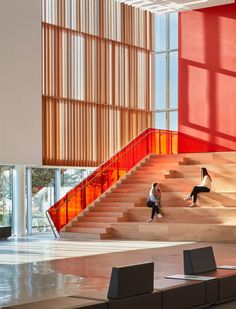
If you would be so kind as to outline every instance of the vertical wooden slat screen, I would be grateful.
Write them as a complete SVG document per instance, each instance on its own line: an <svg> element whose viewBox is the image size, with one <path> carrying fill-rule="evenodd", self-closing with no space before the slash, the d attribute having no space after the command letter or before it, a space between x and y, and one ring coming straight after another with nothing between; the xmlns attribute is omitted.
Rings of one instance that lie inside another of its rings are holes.
<svg viewBox="0 0 236 309"><path fill-rule="evenodd" d="M152 32L153 16L148 12L119 3L114 0L43 0L43 20L42 25L43 39L43 164L61 165L97 166L117 151L145 129L152 126L153 84L152 74L153 58L153 41Z"/></svg>

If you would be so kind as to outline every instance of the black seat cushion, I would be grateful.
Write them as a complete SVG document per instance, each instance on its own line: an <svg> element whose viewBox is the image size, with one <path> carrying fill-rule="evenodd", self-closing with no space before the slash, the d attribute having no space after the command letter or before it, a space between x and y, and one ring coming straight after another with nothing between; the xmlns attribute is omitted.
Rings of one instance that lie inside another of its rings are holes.
<svg viewBox="0 0 236 309"><path fill-rule="evenodd" d="M154 262L149 262L151 263L147 263L117 267L113 267L111 275L107 298L111 299L119 299L149 293L153 292L154 278Z"/></svg>
<svg viewBox="0 0 236 309"><path fill-rule="evenodd" d="M183 252L184 264L184 273L188 275L192 275L205 272L216 270L216 264L214 255L212 247L203 247L205 248L200 248L188 250L184 250Z"/></svg>

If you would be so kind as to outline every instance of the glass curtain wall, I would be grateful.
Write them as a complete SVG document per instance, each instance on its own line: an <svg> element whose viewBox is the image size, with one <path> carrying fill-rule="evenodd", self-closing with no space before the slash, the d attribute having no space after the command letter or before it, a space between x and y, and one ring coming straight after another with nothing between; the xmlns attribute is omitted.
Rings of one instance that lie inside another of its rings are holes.
<svg viewBox="0 0 236 309"><path fill-rule="evenodd" d="M27 223L26 230L28 234L34 233L51 231L51 230L47 217L46 219L45 211L52 206L55 202L61 198L69 191L81 182L85 178L94 171L94 168L43 168L27 167L25 176L26 184L26 191L27 213L26 212ZM13 176L14 166L0 165L0 227L11 225L13 231L15 230L13 216L14 211L13 194L13 189L14 185Z"/></svg>
<svg viewBox="0 0 236 309"><path fill-rule="evenodd" d="M32 184L30 187L30 183L27 184L28 191L27 193L28 199L28 203L27 216L31 211L31 220L28 220L27 229L29 233L32 232L32 233L36 232L49 231L50 227L49 223L45 215L45 211L54 204L55 198L54 199L55 179L55 174L54 169L38 168L31 168L33 169L28 169L27 173L31 173L31 178ZM31 186L31 192L29 191ZM28 208L31 207L31 210ZM29 225L32 224L32 227Z"/></svg>
<svg viewBox="0 0 236 309"><path fill-rule="evenodd" d="M45 214L46 210L54 204L68 192L78 184L94 170L93 168L68 168L70 169L62 168L64 169L56 168L33 168L28 167L26 170L27 203L27 232L28 234L40 232L46 232L51 230L48 220Z"/></svg>
<svg viewBox="0 0 236 309"><path fill-rule="evenodd" d="M169 14L155 15L155 110L154 114L155 120L155 128L162 129L178 130L178 13L171 13Z"/></svg>

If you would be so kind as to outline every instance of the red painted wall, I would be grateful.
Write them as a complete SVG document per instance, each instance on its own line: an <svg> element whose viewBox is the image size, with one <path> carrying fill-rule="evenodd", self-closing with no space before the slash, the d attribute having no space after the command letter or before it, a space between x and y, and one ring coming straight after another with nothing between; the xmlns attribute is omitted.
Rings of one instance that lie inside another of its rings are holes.
<svg viewBox="0 0 236 309"><path fill-rule="evenodd" d="M236 150L236 4L232 4L183 13L179 14L179 152L195 152L218 151L225 151Z"/></svg>

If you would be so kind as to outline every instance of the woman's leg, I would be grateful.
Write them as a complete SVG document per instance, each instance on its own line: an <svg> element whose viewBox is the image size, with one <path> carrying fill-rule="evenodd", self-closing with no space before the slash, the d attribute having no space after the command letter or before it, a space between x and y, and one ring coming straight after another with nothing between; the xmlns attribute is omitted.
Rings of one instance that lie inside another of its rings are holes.
<svg viewBox="0 0 236 309"><path fill-rule="evenodd" d="M193 188L193 190L190 196L192 197L193 195L193 203L196 203L197 199L197 194L201 192L210 192L210 189L206 187L196 186Z"/></svg>
<svg viewBox="0 0 236 309"><path fill-rule="evenodd" d="M151 217L146 221L149 223L151 223L154 217L155 213L155 202L150 201L149 204L152 205Z"/></svg>
<svg viewBox="0 0 236 309"><path fill-rule="evenodd" d="M199 186L194 186L190 194L190 197L193 197L194 196L196 191L198 187Z"/></svg>
<svg viewBox="0 0 236 309"><path fill-rule="evenodd" d="M152 210L151 219L153 219L155 215L155 213L159 214L159 210L158 205L157 207L156 205L152 207Z"/></svg>
<svg viewBox="0 0 236 309"><path fill-rule="evenodd" d="M153 219L156 211L156 206L153 206L152 209L151 219Z"/></svg>
<svg viewBox="0 0 236 309"><path fill-rule="evenodd" d="M189 196L187 196L183 199L185 200L188 201L186 200L191 200L192 198L195 194L195 193L197 186L194 186Z"/></svg>
<svg viewBox="0 0 236 309"><path fill-rule="evenodd" d="M155 213L159 214L160 213L159 208L159 206L157 205L155 205Z"/></svg>

